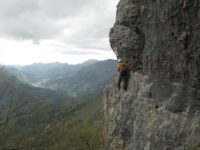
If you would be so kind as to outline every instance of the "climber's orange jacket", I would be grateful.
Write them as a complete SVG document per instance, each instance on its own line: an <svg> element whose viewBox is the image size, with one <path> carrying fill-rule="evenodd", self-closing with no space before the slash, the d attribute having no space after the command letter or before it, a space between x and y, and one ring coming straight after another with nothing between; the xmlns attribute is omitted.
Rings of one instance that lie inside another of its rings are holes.
<svg viewBox="0 0 200 150"><path fill-rule="evenodd" d="M122 64L124 63L118 63L117 68L118 72L121 72ZM127 71L129 71L129 67L127 63L125 63Z"/></svg>

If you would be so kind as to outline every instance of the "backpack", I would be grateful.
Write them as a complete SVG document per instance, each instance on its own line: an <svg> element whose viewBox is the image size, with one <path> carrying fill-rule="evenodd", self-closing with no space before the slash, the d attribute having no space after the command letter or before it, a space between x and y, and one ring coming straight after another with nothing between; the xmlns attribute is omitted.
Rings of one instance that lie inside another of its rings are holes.
<svg viewBox="0 0 200 150"><path fill-rule="evenodd" d="M121 73L120 71L121 76L126 76L127 75L127 71L126 64L123 63L121 67Z"/></svg>

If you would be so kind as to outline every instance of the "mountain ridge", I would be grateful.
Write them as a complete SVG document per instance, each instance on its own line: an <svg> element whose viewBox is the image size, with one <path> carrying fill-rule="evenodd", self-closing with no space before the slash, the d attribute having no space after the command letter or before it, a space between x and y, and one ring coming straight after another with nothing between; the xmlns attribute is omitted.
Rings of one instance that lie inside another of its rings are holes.
<svg viewBox="0 0 200 150"><path fill-rule="evenodd" d="M111 82L116 72L116 61L114 60L109 59L104 61L90 60L86 61L83 63L75 65L73 65L58 63L43 64L39 63L26 66L22 67L19 71L13 68L13 73L10 66L7 70L14 75L18 75L17 78L22 81L26 83L30 84L36 87L46 88L54 90L59 90L65 92L70 95L76 97L90 94L94 92L98 92L102 91L105 86Z"/></svg>

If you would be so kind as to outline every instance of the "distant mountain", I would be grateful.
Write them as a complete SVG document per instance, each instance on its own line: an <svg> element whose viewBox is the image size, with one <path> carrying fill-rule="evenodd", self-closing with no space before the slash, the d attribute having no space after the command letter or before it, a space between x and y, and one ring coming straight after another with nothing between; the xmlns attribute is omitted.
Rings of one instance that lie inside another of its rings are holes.
<svg viewBox="0 0 200 150"><path fill-rule="evenodd" d="M17 78L19 80L25 83L31 84L33 81L31 77L31 76L26 73L22 71L21 70L21 69L10 66L6 66L6 68L5 68L7 72L11 74Z"/></svg>
<svg viewBox="0 0 200 150"><path fill-rule="evenodd" d="M51 80L57 78L59 78L65 76L71 76L75 75L73 73L82 68L92 64L98 61L96 60L89 60L85 62L80 64L74 65L70 65L66 63L57 63L59 62L53 63L46 63L48 64L41 63L37 63L23 67L22 70L25 73L31 76L34 80L34 82L40 81L43 80Z"/></svg>
<svg viewBox="0 0 200 150"><path fill-rule="evenodd" d="M43 88L47 88L59 91L63 91L72 96L78 96L92 94L100 92L104 89L104 87L112 81L113 77L116 73L116 61L114 60L96 61L98 60L89 60L81 64L73 65L58 63L43 64L37 63L39 64L34 64L20 68L20 70L15 69L14 73L10 72L18 78L19 80L24 81L30 84L30 81L33 86Z"/></svg>
<svg viewBox="0 0 200 150"><path fill-rule="evenodd" d="M37 63L23 67L21 70L25 73L29 75L33 78L35 82L44 78L49 78L49 74L51 77L53 72L53 74L58 73L60 73L60 70L66 70L71 66L67 64L57 63L57 62L55 63L51 63L45 64L41 63ZM56 73L55 71L56 69Z"/></svg>
<svg viewBox="0 0 200 150"><path fill-rule="evenodd" d="M95 63L99 61L94 59L90 59L88 60L83 63L79 64L79 65L83 66L87 66Z"/></svg>
<svg viewBox="0 0 200 150"><path fill-rule="evenodd" d="M105 87L107 85L111 82L113 78L116 73L116 61L114 60L106 60L104 61L100 61L82 68L76 72L77 73L72 76L68 76L50 81L45 83L46 87L51 86L55 88L55 89L67 91L66 92L69 94L76 96L85 95L93 93L102 91Z"/></svg>
<svg viewBox="0 0 200 150"><path fill-rule="evenodd" d="M12 75L5 71L2 76L1 72L0 75L0 101L5 100L10 100L12 99L16 101L19 100L19 101L25 99L39 100L39 99L44 101L45 100L63 100L67 98L68 96L67 94L60 91L55 91L48 89L41 88L37 88L22 82Z"/></svg>

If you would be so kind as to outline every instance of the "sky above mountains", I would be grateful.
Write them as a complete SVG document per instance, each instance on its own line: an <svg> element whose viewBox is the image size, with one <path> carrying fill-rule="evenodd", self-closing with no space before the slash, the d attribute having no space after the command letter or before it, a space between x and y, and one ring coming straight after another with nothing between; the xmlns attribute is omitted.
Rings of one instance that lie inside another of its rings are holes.
<svg viewBox="0 0 200 150"><path fill-rule="evenodd" d="M101 60L111 58L116 58L110 47L108 38L109 30L113 26L116 13L116 6L119 0L5 0L0 0L0 63L5 64L19 64L23 65L38 62L65 62L73 64L82 62L88 59L97 59Z"/></svg>

